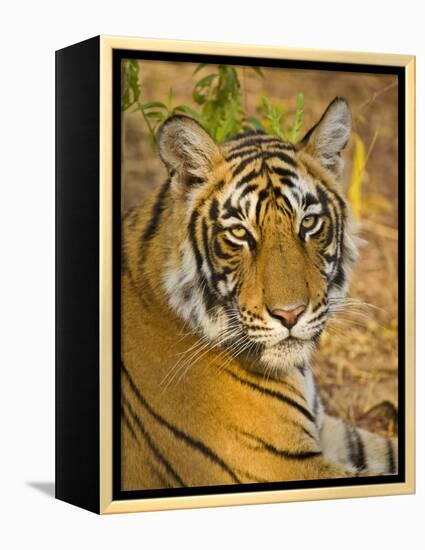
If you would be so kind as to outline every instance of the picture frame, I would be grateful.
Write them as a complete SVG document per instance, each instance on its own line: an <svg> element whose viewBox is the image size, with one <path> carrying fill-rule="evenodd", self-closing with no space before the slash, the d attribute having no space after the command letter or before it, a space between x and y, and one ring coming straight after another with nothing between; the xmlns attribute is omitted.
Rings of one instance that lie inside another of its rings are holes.
<svg viewBox="0 0 425 550"><path fill-rule="evenodd" d="M415 290L414 270L415 222L415 57L406 55L339 52L197 42L99 36L56 52L56 498L100 514L155 510L403 494L415 491L415 323L414 312ZM121 339L122 335L121 290L123 135L121 126L122 62L126 59L181 63L205 63L314 71L393 75L397 80L398 206L398 281L397 338L399 363L398 370L398 469L395 475L373 475L331 479L299 479L273 483L265 482L194 486L123 490L121 483Z"/></svg>

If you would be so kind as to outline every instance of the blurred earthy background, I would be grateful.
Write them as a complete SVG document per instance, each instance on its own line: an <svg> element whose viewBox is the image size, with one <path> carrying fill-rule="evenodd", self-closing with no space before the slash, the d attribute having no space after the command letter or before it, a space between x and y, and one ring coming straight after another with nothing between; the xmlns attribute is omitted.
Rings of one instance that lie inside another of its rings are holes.
<svg viewBox="0 0 425 550"><path fill-rule="evenodd" d="M237 67L244 110L262 121L261 97L265 95L282 112L289 126L293 120L297 94L304 94L304 109L301 136L316 122L330 101L336 96L344 96L350 103L354 120L353 136L345 152L346 165L343 184L359 223L359 236L365 240L360 252L360 258L353 272L349 296L370 305L355 305L352 311L339 314L324 333L314 361L315 374L328 411L364 427L390 435L396 434L397 382L397 221L398 198L397 193L397 80L395 76L306 70L262 69L262 77L249 67ZM155 115L147 121L142 112L131 106L123 112L122 159L123 192L122 201L124 212L142 201L144 197L164 181L166 172L156 152L147 122L156 125ZM193 86L199 79L214 72L214 66L208 65L194 74L197 64L148 61L138 62L141 103L159 101L173 105L183 104L199 110L192 97Z"/></svg>

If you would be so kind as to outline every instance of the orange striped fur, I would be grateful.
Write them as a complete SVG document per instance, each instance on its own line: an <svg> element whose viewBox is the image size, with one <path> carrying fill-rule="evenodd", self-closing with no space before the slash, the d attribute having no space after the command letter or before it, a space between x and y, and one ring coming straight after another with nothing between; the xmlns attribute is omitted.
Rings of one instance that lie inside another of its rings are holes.
<svg viewBox="0 0 425 550"><path fill-rule="evenodd" d="M159 152L171 176L147 202L127 214L123 222L122 314L122 490L344 477L396 472L397 465L397 443L353 427L326 414L316 390L309 360L330 315L343 306L350 272L356 257L356 247L347 206L338 183L342 167L341 152L350 136L351 116L347 103L338 97L297 147L260 132L241 135L219 147L193 119L177 116L165 122L159 134Z"/></svg>

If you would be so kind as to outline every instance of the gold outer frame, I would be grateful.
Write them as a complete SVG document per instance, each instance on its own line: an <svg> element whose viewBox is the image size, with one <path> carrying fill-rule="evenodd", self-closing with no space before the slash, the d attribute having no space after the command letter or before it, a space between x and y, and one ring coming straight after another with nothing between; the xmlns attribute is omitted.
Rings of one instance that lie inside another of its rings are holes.
<svg viewBox="0 0 425 550"><path fill-rule="evenodd" d="M252 504L407 494L415 493L415 57L406 55L298 49L264 46L100 36L100 134L99 267L99 359L100 403L100 514ZM402 483L361 485L357 486L263 491L195 496L184 496L114 501L112 497L112 423L112 295L113 289L112 266L112 61L114 49L237 56L246 56L295 60L397 66L405 69L406 127L405 156L406 206L406 234L405 311L406 315L405 334L405 406L406 480Z"/></svg>

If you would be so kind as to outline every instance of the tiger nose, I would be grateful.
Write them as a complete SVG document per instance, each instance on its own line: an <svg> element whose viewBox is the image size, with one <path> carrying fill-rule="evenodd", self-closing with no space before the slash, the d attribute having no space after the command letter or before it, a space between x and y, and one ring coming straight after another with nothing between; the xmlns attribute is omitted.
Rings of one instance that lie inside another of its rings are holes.
<svg viewBox="0 0 425 550"><path fill-rule="evenodd" d="M291 329L297 322L302 313L305 311L306 307L305 305L300 305L293 308L288 308L282 309L284 308L273 309L271 313L275 317L279 319L286 328Z"/></svg>

